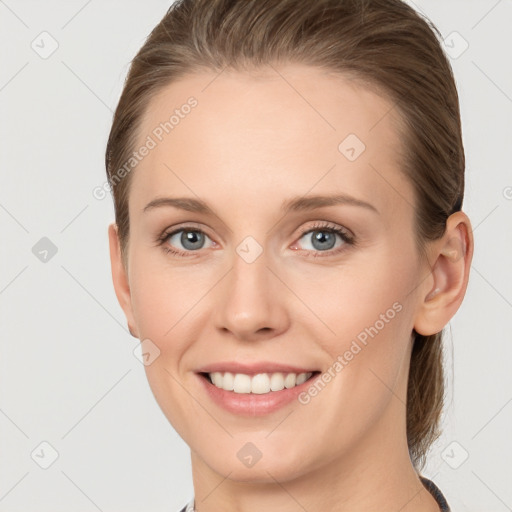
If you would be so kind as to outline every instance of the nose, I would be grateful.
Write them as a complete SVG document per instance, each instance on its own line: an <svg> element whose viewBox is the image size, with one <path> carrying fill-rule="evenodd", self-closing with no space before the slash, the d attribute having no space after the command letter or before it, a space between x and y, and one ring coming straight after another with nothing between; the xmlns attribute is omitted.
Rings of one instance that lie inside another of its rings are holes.
<svg viewBox="0 0 512 512"><path fill-rule="evenodd" d="M255 261L249 262L235 252L232 262L232 268L216 288L214 321L218 330L231 333L238 340L254 341L275 337L288 329L290 320L288 305L291 295L281 279L277 277L278 272L270 267L265 250Z"/></svg>

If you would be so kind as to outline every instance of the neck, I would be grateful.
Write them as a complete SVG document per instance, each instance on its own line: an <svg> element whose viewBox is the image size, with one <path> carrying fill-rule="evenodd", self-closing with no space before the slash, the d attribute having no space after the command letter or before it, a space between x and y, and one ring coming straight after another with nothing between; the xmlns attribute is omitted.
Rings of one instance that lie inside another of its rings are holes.
<svg viewBox="0 0 512 512"><path fill-rule="evenodd" d="M405 436L405 419L399 428L395 427L397 415L404 416L404 403L392 396L388 411L374 427L350 451L339 455L327 463L284 481L278 481L267 471L268 477L257 483L231 480L228 475L220 475L205 463L194 451L191 455L196 512L216 512L220 510L227 512L258 512L278 509L283 512L295 512L301 508L313 512L328 510L339 512L355 511L368 512L378 510L382 512L440 512L434 499L422 484L410 460Z"/></svg>

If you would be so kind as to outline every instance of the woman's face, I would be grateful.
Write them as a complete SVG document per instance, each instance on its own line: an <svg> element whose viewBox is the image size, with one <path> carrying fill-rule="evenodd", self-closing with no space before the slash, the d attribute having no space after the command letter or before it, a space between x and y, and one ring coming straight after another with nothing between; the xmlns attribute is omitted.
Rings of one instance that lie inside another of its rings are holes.
<svg viewBox="0 0 512 512"><path fill-rule="evenodd" d="M411 336L421 301L429 287L428 270L415 249L414 200L411 183L401 174L396 112L392 103L347 79L304 66L292 65L255 74L233 72L194 74L174 82L153 99L139 130L140 161L133 172L129 198L130 239L128 249L129 301L124 309L133 331L143 342L149 384L164 414L190 447L196 463L239 481L285 481L339 460L349 460L388 446L404 446L406 386ZM220 390L199 373L212 369L232 371L237 391L252 389L260 379L265 392L266 377L251 378L251 374L266 373L276 390L284 385L277 373L322 372L298 387L257 394Z"/></svg>

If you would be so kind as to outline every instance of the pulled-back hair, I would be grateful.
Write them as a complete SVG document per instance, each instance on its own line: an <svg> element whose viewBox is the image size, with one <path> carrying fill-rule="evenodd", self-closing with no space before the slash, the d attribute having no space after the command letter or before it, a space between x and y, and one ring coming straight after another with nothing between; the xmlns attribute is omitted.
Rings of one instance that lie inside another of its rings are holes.
<svg viewBox="0 0 512 512"><path fill-rule="evenodd" d="M180 0L173 4L160 22L153 30L132 62L115 114L106 150L106 170L113 192L116 221L123 260L127 266L127 246L130 232L128 200L132 172L114 183L115 174L130 158L136 148L141 121L151 99L161 90L184 75L200 71L220 72L226 68L240 71L277 64L296 63L317 67L359 80L362 86L373 89L391 101L402 122L403 130L401 170L414 186L416 239L422 254L426 243L444 235L447 217L462 208L465 160L461 132L458 96L452 71L438 39L439 33L433 25L401 0ZM444 397L442 332L427 337L414 332L415 337L409 370L407 400L407 438L411 459L417 470L423 466L428 448L438 436Z"/></svg>

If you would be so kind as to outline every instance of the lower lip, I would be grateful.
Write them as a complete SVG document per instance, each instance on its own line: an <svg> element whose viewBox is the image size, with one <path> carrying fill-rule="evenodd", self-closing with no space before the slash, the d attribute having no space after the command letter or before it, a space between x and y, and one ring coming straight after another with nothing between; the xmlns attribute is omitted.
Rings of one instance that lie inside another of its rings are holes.
<svg viewBox="0 0 512 512"><path fill-rule="evenodd" d="M219 406L232 413L249 416L261 416L269 414L282 408L297 398L299 394L309 387L312 383L320 374L318 373L303 383L292 388L285 388L279 391L272 391L266 394L244 393L237 393L219 388L212 384L207 377L200 374L196 374L210 397Z"/></svg>

